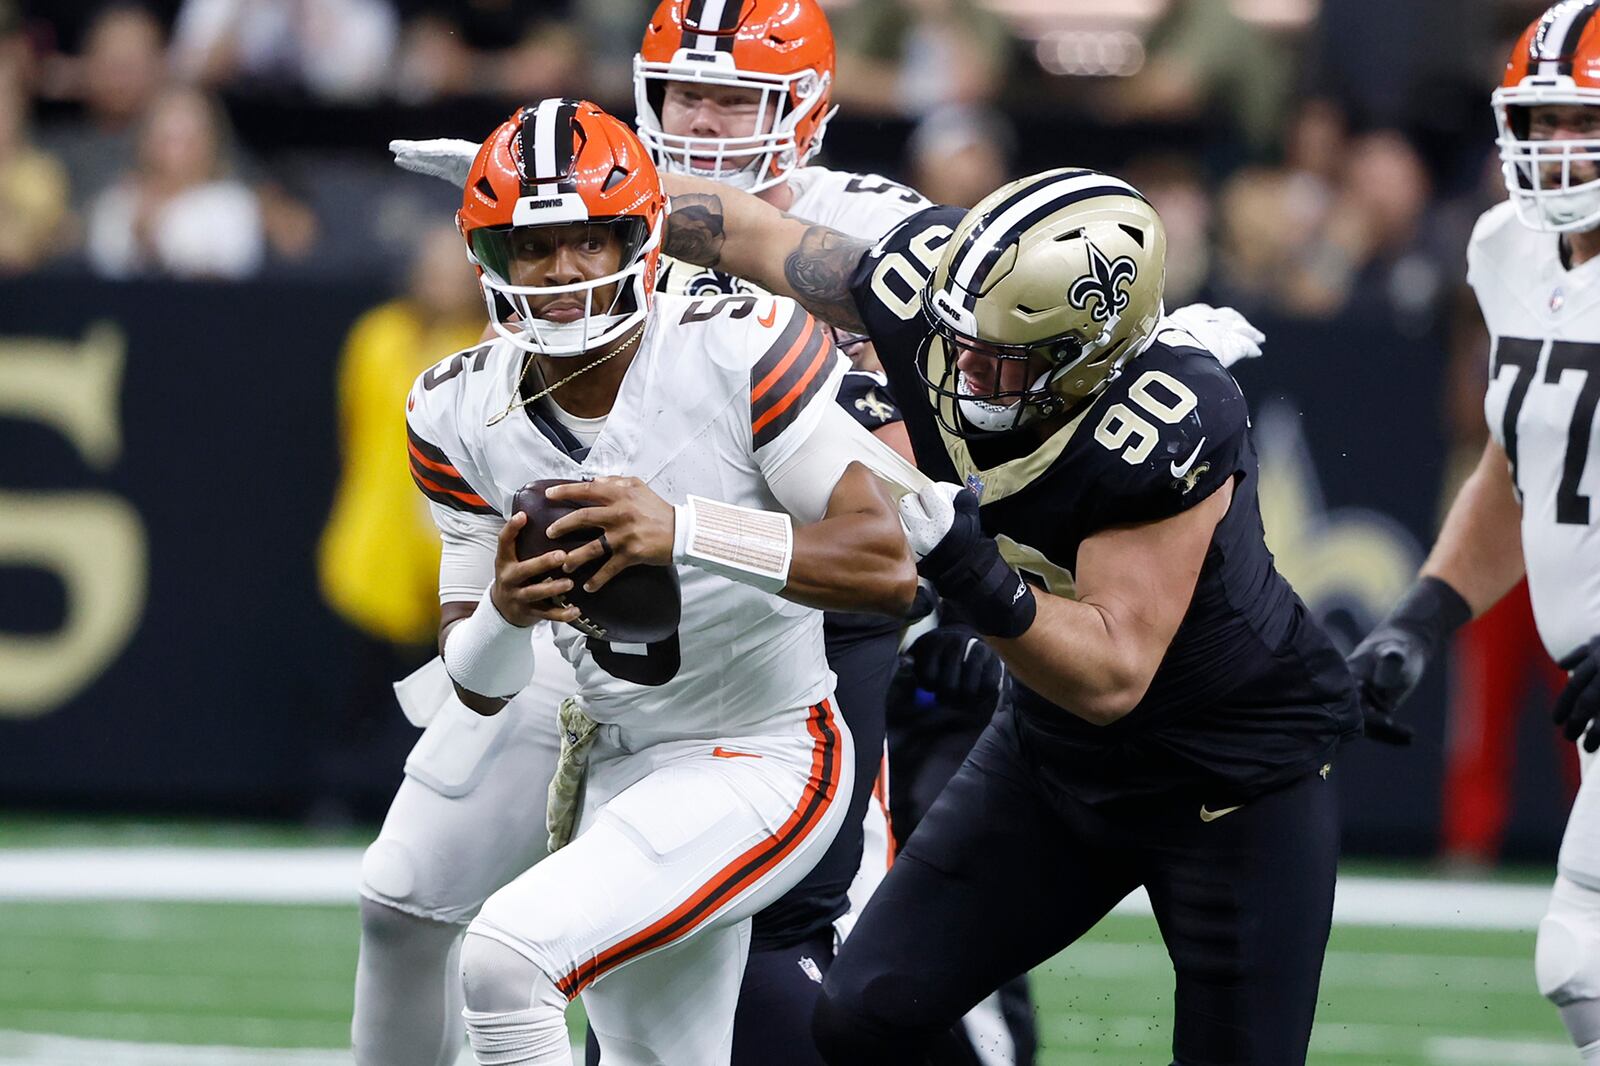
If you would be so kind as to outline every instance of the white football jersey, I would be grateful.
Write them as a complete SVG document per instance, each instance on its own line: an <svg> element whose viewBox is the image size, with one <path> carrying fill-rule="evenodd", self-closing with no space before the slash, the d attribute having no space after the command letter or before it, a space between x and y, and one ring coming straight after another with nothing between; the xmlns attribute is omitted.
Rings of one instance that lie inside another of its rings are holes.
<svg viewBox="0 0 1600 1066"><path fill-rule="evenodd" d="M821 166L806 166L793 171L787 180L796 197L786 212L794 217L830 227L855 238L876 241L908 216L932 206L931 202L914 190L882 176L835 171ZM720 271L665 257L661 258L656 291L695 295L718 293L755 293L763 291L746 281Z"/></svg>
<svg viewBox="0 0 1600 1066"><path fill-rule="evenodd" d="M517 410L492 426L487 423L513 400L525 355L504 339L453 355L418 377L407 401L412 470L428 499L498 531L519 488L537 479L627 475L640 478L668 503L681 504L691 494L764 510L784 509L767 486L766 474L789 456L833 404L846 364L805 310L786 298L748 295L693 297L657 295L642 339L600 435L586 452L550 418ZM564 625L555 626L557 644L576 670L580 700L591 717L610 724L650 718L684 736L752 733L770 716L824 699L834 683L824 657L820 612L695 568L679 567L683 618L676 637L647 647L605 644Z"/></svg>
<svg viewBox="0 0 1600 1066"><path fill-rule="evenodd" d="M1596 400L1600 398L1600 258L1570 270L1563 265L1557 235L1533 231L1519 223L1509 201L1486 212L1475 227L1468 255L1468 275L1492 338L1490 377L1484 406L1490 431L1507 453L1522 506L1521 536L1536 624L1547 652L1558 661L1600 633L1600 499L1600 444L1595 435Z"/></svg>

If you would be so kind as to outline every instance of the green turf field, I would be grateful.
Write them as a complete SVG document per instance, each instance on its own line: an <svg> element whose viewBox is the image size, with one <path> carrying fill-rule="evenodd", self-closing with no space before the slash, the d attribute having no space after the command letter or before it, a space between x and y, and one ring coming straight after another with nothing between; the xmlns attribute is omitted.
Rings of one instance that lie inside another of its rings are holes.
<svg viewBox="0 0 1600 1066"><path fill-rule="evenodd" d="M354 907L168 903L0 902L0 1030L140 1042L288 1048L346 1047L357 933ZM1311 1061L1342 1064L1482 1064L1571 1063L1574 1059L1551 1009L1531 987L1532 934L1343 927L1333 935ZM1165 1064L1172 990L1166 958L1148 918L1112 917L1084 941L1037 972L1035 984L1043 1063ZM8 1057L0 1041L0 1062L46 1060Z"/></svg>

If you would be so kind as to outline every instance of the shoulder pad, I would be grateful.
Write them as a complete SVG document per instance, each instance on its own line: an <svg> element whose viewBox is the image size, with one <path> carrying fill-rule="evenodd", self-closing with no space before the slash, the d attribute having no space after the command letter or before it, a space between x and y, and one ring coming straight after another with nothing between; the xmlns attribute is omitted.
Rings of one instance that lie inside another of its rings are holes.
<svg viewBox="0 0 1600 1066"><path fill-rule="evenodd" d="M1248 405L1233 378L1208 352L1194 348L1176 348L1157 342L1132 362L1088 413L1081 447L1100 453L1093 465L1102 473L1097 478L1116 502L1112 508L1118 522L1150 521L1176 514L1200 502L1234 475L1248 472Z"/></svg>
<svg viewBox="0 0 1600 1066"><path fill-rule="evenodd" d="M452 509L472 514L493 515L499 513L471 479L471 464L466 460L473 449L464 432L466 427L486 424L487 398L495 392L486 378L502 379L493 366L496 347L507 342L488 342L447 357L418 376L407 398L407 449L410 471L417 486L429 500ZM462 379L476 374L472 389Z"/></svg>

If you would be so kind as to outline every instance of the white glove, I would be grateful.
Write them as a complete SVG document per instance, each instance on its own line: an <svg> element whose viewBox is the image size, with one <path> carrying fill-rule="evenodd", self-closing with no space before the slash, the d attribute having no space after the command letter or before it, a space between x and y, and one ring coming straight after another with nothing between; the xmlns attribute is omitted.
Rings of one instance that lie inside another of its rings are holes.
<svg viewBox="0 0 1600 1066"><path fill-rule="evenodd" d="M466 140L450 138L437 138L425 140L391 140L388 146L398 166L409 171L444 180L458 187L464 187L480 145Z"/></svg>
<svg viewBox="0 0 1600 1066"><path fill-rule="evenodd" d="M899 500L899 515L910 547L919 560L931 552L948 534L955 520L954 498L962 491L962 486L953 483L933 482L916 493L908 493Z"/></svg>
<svg viewBox="0 0 1600 1066"><path fill-rule="evenodd" d="M1259 357L1266 335L1253 326L1241 313L1230 307L1214 308L1201 302L1184 306L1166 316L1158 323L1157 335L1171 328L1187 333L1213 354L1224 367L1229 367L1245 359Z"/></svg>

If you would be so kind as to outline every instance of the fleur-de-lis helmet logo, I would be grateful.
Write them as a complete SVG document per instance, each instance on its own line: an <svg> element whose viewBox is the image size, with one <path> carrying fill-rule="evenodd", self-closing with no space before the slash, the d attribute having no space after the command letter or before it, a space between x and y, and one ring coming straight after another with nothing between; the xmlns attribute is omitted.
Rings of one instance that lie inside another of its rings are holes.
<svg viewBox="0 0 1600 1066"><path fill-rule="evenodd" d="M1095 321L1108 323L1114 315L1119 315L1130 303L1129 287L1136 281L1138 272L1137 265L1131 257L1122 256L1110 261L1092 241L1086 241L1091 273L1078 278L1068 290L1068 300L1071 306L1079 310L1088 310Z"/></svg>

